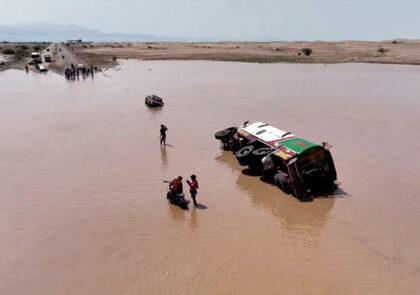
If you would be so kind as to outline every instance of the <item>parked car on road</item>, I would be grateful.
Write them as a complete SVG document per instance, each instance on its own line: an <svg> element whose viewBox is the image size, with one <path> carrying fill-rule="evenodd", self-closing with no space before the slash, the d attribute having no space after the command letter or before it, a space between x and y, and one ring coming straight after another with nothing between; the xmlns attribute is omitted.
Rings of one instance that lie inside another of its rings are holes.
<svg viewBox="0 0 420 295"><path fill-rule="evenodd" d="M33 64L43 63L42 62L41 54L38 52L34 52L32 53L31 54L31 58L33 62Z"/></svg>
<svg viewBox="0 0 420 295"><path fill-rule="evenodd" d="M39 70L41 72L47 72L48 70L45 65L41 64L36 64L35 66L37 70Z"/></svg>

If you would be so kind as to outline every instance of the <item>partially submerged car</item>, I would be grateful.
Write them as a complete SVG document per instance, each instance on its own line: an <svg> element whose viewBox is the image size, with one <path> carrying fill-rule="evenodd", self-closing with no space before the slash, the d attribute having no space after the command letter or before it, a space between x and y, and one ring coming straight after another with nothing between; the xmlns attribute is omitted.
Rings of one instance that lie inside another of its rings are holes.
<svg viewBox="0 0 420 295"><path fill-rule="evenodd" d="M160 97L156 95L147 95L145 99L145 104L150 107L162 107L164 104L163 99Z"/></svg>
<svg viewBox="0 0 420 295"><path fill-rule="evenodd" d="M337 176L333 160L329 150L330 146L326 143L320 145L295 136L290 132L286 132L261 122L247 123L242 128L232 127L216 132L215 137L222 142L224 149L234 151L236 158L241 166L246 166L252 171L262 173L265 180L274 183L286 193L290 193L301 200L306 200L318 195L323 195L327 193L332 193L337 187L336 182Z"/></svg>

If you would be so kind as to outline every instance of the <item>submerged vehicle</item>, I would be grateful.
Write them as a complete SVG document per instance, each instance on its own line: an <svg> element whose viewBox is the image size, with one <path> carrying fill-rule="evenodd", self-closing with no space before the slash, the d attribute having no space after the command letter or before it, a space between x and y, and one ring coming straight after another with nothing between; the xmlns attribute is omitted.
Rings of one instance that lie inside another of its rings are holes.
<svg viewBox="0 0 420 295"><path fill-rule="evenodd" d="M164 104L163 99L160 97L156 95L147 95L145 99L145 104L150 107L162 107Z"/></svg>
<svg viewBox="0 0 420 295"><path fill-rule="evenodd" d="M290 132L286 132L262 122L249 123L247 121L242 128L233 127L227 128L216 133L215 137L222 142L224 149L233 151L237 160L241 166L247 166L252 172L261 172L264 180L274 183L287 194L292 194L300 200L305 200L328 193L332 193L337 187L336 183L337 177L333 160L329 150L331 146L325 142L321 145L313 143L307 140L297 137Z"/></svg>
<svg viewBox="0 0 420 295"><path fill-rule="evenodd" d="M184 210L188 210L189 208L189 203L190 201L185 199L183 194L177 193L172 192L170 189L167 193L167 198L171 204L175 205L179 207Z"/></svg>

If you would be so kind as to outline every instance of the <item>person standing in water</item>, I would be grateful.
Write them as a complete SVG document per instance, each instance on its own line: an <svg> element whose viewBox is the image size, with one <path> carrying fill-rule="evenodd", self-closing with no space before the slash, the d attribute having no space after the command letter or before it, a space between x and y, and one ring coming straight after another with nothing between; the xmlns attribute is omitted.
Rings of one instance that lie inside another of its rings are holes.
<svg viewBox="0 0 420 295"><path fill-rule="evenodd" d="M160 133L160 144L166 145L166 133L168 129L167 128L165 125L161 124Z"/></svg>
<svg viewBox="0 0 420 295"><path fill-rule="evenodd" d="M197 190L199 187L198 182L195 174L191 175L191 181L187 180L187 184L188 184L190 188L190 192L192 200L193 200L194 206L197 206L196 198L197 194Z"/></svg>

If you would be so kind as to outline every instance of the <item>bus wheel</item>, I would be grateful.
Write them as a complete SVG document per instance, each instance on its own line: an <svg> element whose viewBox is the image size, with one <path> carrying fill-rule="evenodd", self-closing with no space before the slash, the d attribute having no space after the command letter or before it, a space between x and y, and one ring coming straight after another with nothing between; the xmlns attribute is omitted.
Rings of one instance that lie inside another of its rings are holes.
<svg viewBox="0 0 420 295"><path fill-rule="evenodd" d="M233 136L233 135L237 130L237 128L235 127L231 127L219 131L215 133L215 138L219 140L226 141L229 137Z"/></svg>
<svg viewBox="0 0 420 295"><path fill-rule="evenodd" d="M252 155L252 153L255 148L253 145L248 145L238 150L235 154L235 156L238 161L240 165L244 166L248 166L250 162Z"/></svg>

